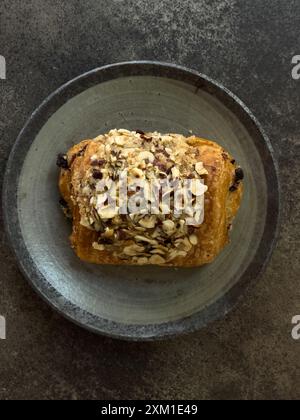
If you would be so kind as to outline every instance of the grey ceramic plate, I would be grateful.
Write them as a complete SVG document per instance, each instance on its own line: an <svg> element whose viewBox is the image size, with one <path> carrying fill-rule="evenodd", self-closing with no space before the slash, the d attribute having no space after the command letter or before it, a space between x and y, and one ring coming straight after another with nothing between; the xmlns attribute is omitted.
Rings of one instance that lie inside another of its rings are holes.
<svg viewBox="0 0 300 420"><path fill-rule="evenodd" d="M67 83L47 98L33 114L20 134L9 159L4 188L4 207L7 232L20 265L27 278L42 297L67 318L90 330L115 337L139 340L161 338L195 330L226 314L235 303L250 281L255 279L265 266L274 245L278 225L279 199L277 172L269 141L248 109L230 92L204 75L174 65L152 62L133 62L112 65L93 70ZM244 169L246 174L244 200L233 230L231 243L211 265L195 269L174 269L95 266L83 263L75 256L69 245L70 226L63 216L58 204L56 155L82 139L93 137L114 127L187 134L191 131L197 135L218 141L233 154Z"/></svg>

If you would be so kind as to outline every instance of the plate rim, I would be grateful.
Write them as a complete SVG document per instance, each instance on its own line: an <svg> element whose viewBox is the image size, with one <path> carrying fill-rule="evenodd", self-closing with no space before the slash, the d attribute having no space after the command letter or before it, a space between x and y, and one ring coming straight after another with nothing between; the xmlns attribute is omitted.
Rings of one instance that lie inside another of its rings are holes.
<svg viewBox="0 0 300 420"><path fill-rule="evenodd" d="M281 191L278 164L270 141L261 125L247 106L235 94L218 82L202 73L180 65L158 61L141 60L137 61L128 61L101 66L86 72L68 81L46 97L30 116L20 132L11 150L7 164L3 182L2 199L5 232L20 269L31 286L49 305L67 319L89 331L114 338L137 341L148 341L168 338L196 331L206 326L211 322L222 318L235 307L251 283L258 280L268 264L278 239L281 216ZM264 151L265 162L264 169L271 177L266 176L267 182L267 212L264 230L259 246L253 258L234 286L215 302L207 307L191 315L181 319L164 323L143 325L122 323L104 319L99 316L91 314L69 301L53 288L37 267L31 257L22 237L20 226L18 222L18 210L16 202L20 174L27 153L31 145L39 131L57 108L56 99L60 107L70 99L93 85L97 84L120 77L147 75L152 76L167 77L177 80L193 82L196 91L205 86L205 91L218 97L225 106L230 106L230 109L246 128L249 133L256 136L255 141L259 138L263 140L259 153L261 158ZM254 263L263 249L263 258L259 265ZM16 163L19 161L23 162L16 170ZM269 239L268 244L264 244L265 238ZM124 75L124 70L130 74Z"/></svg>

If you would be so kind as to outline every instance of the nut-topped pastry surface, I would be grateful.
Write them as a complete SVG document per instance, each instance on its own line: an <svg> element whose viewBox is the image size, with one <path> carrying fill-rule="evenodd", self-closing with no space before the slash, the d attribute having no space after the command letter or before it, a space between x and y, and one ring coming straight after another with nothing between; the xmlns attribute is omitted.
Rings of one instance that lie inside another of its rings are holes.
<svg viewBox="0 0 300 420"><path fill-rule="evenodd" d="M229 229L241 201L243 172L225 150L215 143L193 136L188 138L178 134L145 133L139 130L131 131L120 129L77 144L65 154L58 157L57 163L61 170L59 183L64 211L73 218L73 230L71 241L77 255L85 261L101 264L114 264L178 266L196 266L211 262L228 241Z"/></svg>

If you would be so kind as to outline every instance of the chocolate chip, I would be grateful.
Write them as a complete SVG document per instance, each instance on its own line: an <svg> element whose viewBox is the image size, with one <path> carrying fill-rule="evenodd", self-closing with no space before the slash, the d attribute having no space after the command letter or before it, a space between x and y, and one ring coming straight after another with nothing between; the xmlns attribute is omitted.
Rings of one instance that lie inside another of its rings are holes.
<svg viewBox="0 0 300 420"><path fill-rule="evenodd" d="M235 171L235 177L236 181L239 181L244 179L244 173L242 169L243 168L237 168Z"/></svg>
<svg viewBox="0 0 300 420"><path fill-rule="evenodd" d="M149 142L151 142L152 141L152 137L147 137L143 135L141 135L141 137L144 141Z"/></svg>
<svg viewBox="0 0 300 420"><path fill-rule="evenodd" d="M102 237L99 239L99 241L101 244L105 244L109 245L113 244L113 239Z"/></svg>
<svg viewBox="0 0 300 420"><path fill-rule="evenodd" d="M121 229L116 232L117 238L119 240L125 240L130 238L130 235L124 230Z"/></svg>
<svg viewBox="0 0 300 420"><path fill-rule="evenodd" d="M80 151L72 155L71 159L70 160L70 166L72 165L74 161L77 157L81 157L84 153L87 147L87 145L85 145Z"/></svg>
<svg viewBox="0 0 300 420"><path fill-rule="evenodd" d="M188 234L190 235L194 233L195 229L193 226L189 225L188 228Z"/></svg>
<svg viewBox="0 0 300 420"><path fill-rule="evenodd" d="M57 166L63 169L69 169L68 161L67 159L67 155L63 154L58 154L56 164Z"/></svg>
<svg viewBox="0 0 300 420"><path fill-rule="evenodd" d="M134 131L138 134L140 134L141 138L145 141L150 142L152 139L152 137L148 137L146 136L144 131L138 129Z"/></svg>
<svg viewBox="0 0 300 420"><path fill-rule="evenodd" d="M96 169L93 169L92 175L94 179L99 179L100 181L103 177L103 176L102 172Z"/></svg>
<svg viewBox="0 0 300 420"><path fill-rule="evenodd" d="M59 203L62 207L67 208L68 208L68 205L66 201L62 198L60 198Z"/></svg>
<svg viewBox="0 0 300 420"><path fill-rule="evenodd" d="M157 159L155 159L153 163L154 166L158 167L161 172L166 172L167 170L167 169L166 165L161 162Z"/></svg>
<svg viewBox="0 0 300 420"><path fill-rule="evenodd" d="M161 153L162 154L166 157L170 157L169 153L164 149L159 149L158 148L157 153Z"/></svg>
<svg viewBox="0 0 300 420"><path fill-rule="evenodd" d="M228 154L226 152L222 152L222 156L225 161L228 159Z"/></svg>
<svg viewBox="0 0 300 420"><path fill-rule="evenodd" d="M236 162L236 160L234 158L232 161L231 159L231 164L233 164L233 166Z"/></svg>
<svg viewBox="0 0 300 420"><path fill-rule="evenodd" d="M75 155L78 156L82 156L84 153L87 147L87 145L86 145Z"/></svg>
<svg viewBox="0 0 300 420"><path fill-rule="evenodd" d="M93 160L91 163L92 166L103 166L106 162L107 161L103 159L99 159L97 160Z"/></svg>
<svg viewBox="0 0 300 420"><path fill-rule="evenodd" d="M238 188L238 186L236 185L232 185L229 190L231 192L235 192Z"/></svg>

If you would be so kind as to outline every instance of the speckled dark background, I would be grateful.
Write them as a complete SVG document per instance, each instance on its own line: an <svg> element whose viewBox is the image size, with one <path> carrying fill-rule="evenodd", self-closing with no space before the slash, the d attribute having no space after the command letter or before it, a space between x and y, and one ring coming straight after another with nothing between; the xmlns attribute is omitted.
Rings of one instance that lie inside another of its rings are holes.
<svg viewBox="0 0 300 420"><path fill-rule="evenodd" d="M73 325L56 314L36 296L20 273L10 252L0 223L0 313L7 318L7 341L0 341L0 399L51 399L55 398L88 399L185 399L296 399L300 398L300 343L291 339L291 318L300 312L300 245L299 241L300 211L299 167L300 149L300 82L291 78L291 58L300 52L300 4L298 0L97 0L43 0L2 0L0 7L0 54L7 59L7 81L0 80L0 182L2 179L8 154L17 135L32 110L53 90L74 76L101 65L124 60L151 59L173 62L196 69L223 83L245 102L259 119L270 137L280 164L282 186L283 222L279 242L266 273L251 288L239 306L223 320L212 324L204 330L184 338L158 343L128 343L95 336Z"/></svg>

